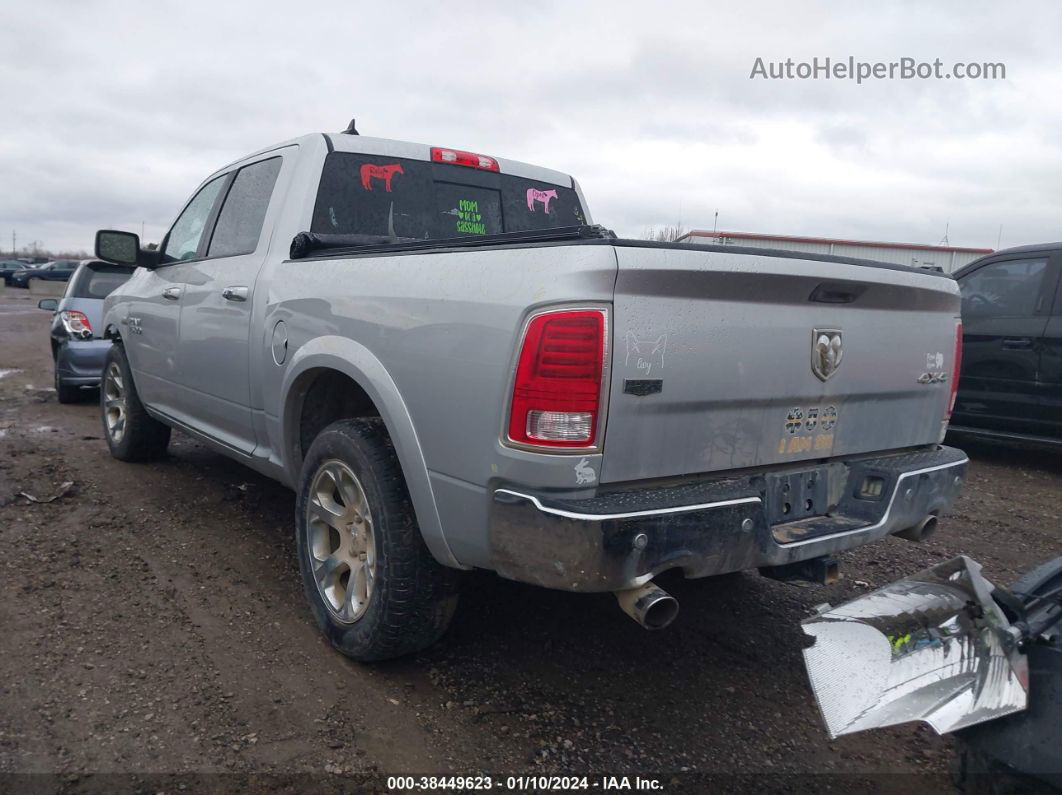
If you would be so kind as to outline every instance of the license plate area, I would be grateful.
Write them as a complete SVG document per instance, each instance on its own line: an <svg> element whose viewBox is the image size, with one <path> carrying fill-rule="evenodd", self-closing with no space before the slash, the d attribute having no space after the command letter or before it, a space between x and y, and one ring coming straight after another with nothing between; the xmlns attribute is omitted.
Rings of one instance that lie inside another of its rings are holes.
<svg viewBox="0 0 1062 795"><path fill-rule="evenodd" d="M824 466L810 469L785 473L771 473L766 476L766 512L768 523L772 525L825 515L829 510L829 482L828 471Z"/></svg>

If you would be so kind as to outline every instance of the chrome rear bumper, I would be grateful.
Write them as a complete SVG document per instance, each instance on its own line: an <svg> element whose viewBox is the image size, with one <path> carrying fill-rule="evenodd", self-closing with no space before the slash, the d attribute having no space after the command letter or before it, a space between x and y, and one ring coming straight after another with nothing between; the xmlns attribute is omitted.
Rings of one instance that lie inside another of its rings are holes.
<svg viewBox="0 0 1062 795"><path fill-rule="evenodd" d="M681 568L688 577L702 577L766 566L777 566L853 548L916 525L928 515L944 512L956 498L969 461L963 452L942 445L929 450L822 464L822 477L830 479L831 502L826 515L770 525L765 504L770 495L762 472L726 480L609 492L585 499L565 499L563 495L534 493L511 486L495 488L491 508L490 537L492 566L503 576L552 588L577 591L612 591L636 587L666 569ZM858 495L866 478L881 478L881 493L870 499Z"/></svg>

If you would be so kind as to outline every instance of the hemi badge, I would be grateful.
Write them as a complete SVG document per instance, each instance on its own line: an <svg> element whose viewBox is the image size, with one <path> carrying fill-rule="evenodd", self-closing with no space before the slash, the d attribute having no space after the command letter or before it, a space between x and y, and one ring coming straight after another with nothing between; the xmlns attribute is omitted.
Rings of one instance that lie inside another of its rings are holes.
<svg viewBox="0 0 1062 795"><path fill-rule="evenodd" d="M624 393L641 397L662 392L662 379L624 379Z"/></svg>

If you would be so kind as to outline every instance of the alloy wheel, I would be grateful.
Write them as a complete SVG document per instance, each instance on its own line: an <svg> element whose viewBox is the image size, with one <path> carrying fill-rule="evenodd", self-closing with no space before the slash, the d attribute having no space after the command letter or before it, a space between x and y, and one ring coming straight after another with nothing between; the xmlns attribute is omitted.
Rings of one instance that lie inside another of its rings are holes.
<svg viewBox="0 0 1062 795"><path fill-rule="evenodd" d="M104 414L107 431L112 441L117 444L121 441L124 435L127 415L127 399L121 370L116 362L111 362L105 375L103 392L104 404Z"/></svg>
<svg viewBox="0 0 1062 795"><path fill-rule="evenodd" d="M342 623L353 623L363 616L369 605L373 593L376 573L376 548L371 511L365 491L351 468L340 460L328 460L321 464L312 480L305 516L306 548L314 578L320 595L334 617Z"/></svg>

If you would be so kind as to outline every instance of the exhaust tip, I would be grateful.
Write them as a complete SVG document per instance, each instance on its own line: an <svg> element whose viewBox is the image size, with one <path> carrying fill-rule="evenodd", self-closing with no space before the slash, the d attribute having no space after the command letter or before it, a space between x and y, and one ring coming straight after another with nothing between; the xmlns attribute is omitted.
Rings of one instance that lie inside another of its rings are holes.
<svg viewBox="0 0 1062 795"><path fill-rule="evenodd" d="M616 592L616 597L622 610L630 616L644 628L652 630L662 629L671 624L678 615L679 607L677 600L654 583L650 582L637 588Z"/></svg>
<svg viewBox="0 0 1062 795"><path fill-rule="evenodd" d="M679 608L678 601L669 595L664 595L664 597L656 600L647 608L644 619L644 626L649 629L662 629L671 624L678 614Z"/></svg>
<svg viewBox="0 0 1062 795"><path fill-rule="evenodd" d="M896 533L895 536L914 542L920 542L925 540L932 536L936 531L938 526L938 518L934 513L927 516L916 525Z"/></svg>

